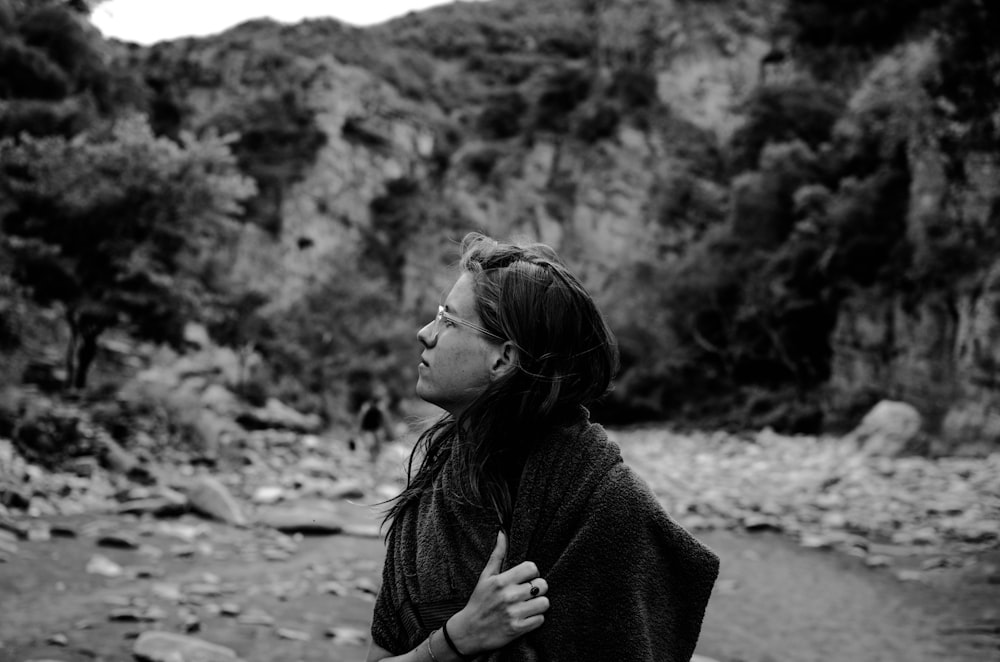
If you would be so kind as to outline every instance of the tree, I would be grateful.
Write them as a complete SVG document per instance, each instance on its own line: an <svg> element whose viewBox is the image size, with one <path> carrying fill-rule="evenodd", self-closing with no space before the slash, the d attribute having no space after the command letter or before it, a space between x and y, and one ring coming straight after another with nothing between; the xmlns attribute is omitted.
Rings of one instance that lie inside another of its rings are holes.
<svg viewBox="0 0 1000 662"><path fill-rule="evenodd" d="M182 135L179 143L154 136L144 116L132 116L69 140L59 137L3 139L0 144L0 196L6 199L0 219L2 238L14 257L14 277L30 288L36 300L63 304L71 338L67 353L67 373L70 386L83 388L99 335L113 324L128 322L139 335L160 341L174 338L185 316L195 311L201 298L213 287L209 274L230 221L240 210L239 203L254 193L252 182L239 174L226 137Z"/></svg>

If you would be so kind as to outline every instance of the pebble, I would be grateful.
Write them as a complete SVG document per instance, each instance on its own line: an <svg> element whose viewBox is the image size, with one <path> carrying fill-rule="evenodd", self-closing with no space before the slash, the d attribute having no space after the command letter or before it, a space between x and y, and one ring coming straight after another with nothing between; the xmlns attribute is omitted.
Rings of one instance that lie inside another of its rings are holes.
<svg viewBox="0 0 1000 662"><path fill-rule="evenodd" d="M331 638L340 643L347 645L365 645L368 641L368 635L367 631L357 628L349 627L331 627L325 633L326 637Z"/></svg>
<svg viewBox="0 0 1000 662"><path fill-rule="evenodd" d="M101 555L95 555L89 561L86 566L86 572L111 578L121 576L124 571L120 565Z"/></svg>
<svg viewBox="0 0 1000 662"><path fill-rule="evenodd" d="M308 641L311 639L311 635L307 632L290 628L277 628L274 633L280 638L288 640L301 641Z"/></svg>
<svg viewBox="0 0 1000 662"><path fill-rule="evenodd" d="M891 546L916 554L965 553L974 544L985 550L1000 540L1000 452L983 458L870 457L858 452L855 446L840 438L781 435L765 429L751 439L722 432L679 434L663 428L612 432L627 462L646 480L671 514L692 529L743 527L748 530L779 529L799 540L804 547L831 547L863 557L876 554L873 543L891 541ZM880 567L885 559L877 558L871 563ZM896 554L879 551L891 561Z"/></svg>

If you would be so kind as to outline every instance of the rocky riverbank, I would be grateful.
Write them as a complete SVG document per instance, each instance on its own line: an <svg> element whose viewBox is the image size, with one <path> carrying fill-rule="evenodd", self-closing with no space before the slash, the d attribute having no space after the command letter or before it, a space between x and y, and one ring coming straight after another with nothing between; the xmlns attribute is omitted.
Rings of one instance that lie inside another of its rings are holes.
<svg viewBox="0 0 1000 662"><path fill-rule="evenodd" d="M48 622L51 603L42 602L18 615L19 628L2 636L17 638L8 650L45 653L46 659L77 660L78 654L54 656L51 651L82 640L110 654L126 645L139 659L168 660L159 652L181 643L167 634L187 636L184 645L197 646L199 641L228 644L234 657L247 627L264 636L251 659L294 645L317 653L334 645L345 651L363 649L367 641L365 623L378 579L379 542L376 509L368 506L392 496L402 485L402 470L412 436L389 445L374 465L366 448L345 433L311 434L266 428L246 433L209 463L198 454L175 453L158 461L135 449L78 457L49 469L24 459L9 440L0 439L0 573L9 567L12 596L45 588L46 577L70 592L104 586L96 612L77 622ZM628 462L646 479L671 513L697 535L775 533L806 548L828 548L860 559L876 573L927 587L961 572L974 573L982 585L1000 584L1000 455L978 458L877 457L863 451L851 439L781 436L766 430L752 435L674 431L659 427L611 431ZM734 580L722 577L716 591L723 597L734 590ZM95 631L114 630L114 638L95 645ZM252 575L232 574L243 567Z"/></svg>

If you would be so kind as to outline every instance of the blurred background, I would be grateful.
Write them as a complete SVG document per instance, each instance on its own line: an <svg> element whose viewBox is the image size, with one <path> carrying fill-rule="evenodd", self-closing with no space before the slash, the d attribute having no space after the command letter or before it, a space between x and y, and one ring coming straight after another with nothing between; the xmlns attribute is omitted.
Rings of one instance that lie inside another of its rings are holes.
<svg viewBox="0 0 1000 662"><path fill-rule="evenodd" d="M587 284L620 340L623 366L611 395L593 411L676 517L721 552L724 567L698 653L720 660L1000 660L1000 113L1000 6L985 0L591 0L323 3L156 3L137 0L0 0L0 659L164 659L186 646L224 644L233 648L184 654L269 659L362 659L382 550L370 505L396 494L414 432L433 412L412 399L419 349L415 336L455 278L459 242L467 231L550 243Z"/></svg>

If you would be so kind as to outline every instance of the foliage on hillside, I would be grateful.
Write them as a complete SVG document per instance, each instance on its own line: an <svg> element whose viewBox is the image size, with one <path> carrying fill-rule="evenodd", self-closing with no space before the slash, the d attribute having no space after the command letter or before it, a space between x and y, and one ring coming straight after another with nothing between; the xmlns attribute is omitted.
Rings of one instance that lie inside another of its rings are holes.
<svg viewBox="0 0 1000 662"><path fill-rule="evenodd" d="M746 121L726 148L733 173L729 222L710 233L676 265L652 266L655 281L667 284L653 299L654 306L669 312L667 344L625 342L638 367L625 376L643 396L636 399L683 411L698 407L731 417L736 424L761 420L792 429L810 429L820 420L824 382L829 376L832 332L839 302L854 289L876 287L914 300L936 289L951 289L992 262L1000 245L1000 217L996 215L998 191L993 189L993 214L986 220L964 216L954 205L931 219L924 237L914 235L913 169L921 166L917 144L942 151L949 164L942 186L961 196L971 156L995 146L999 50L993 35L1000 11L984 2L925 2L907 12L891 3L790 2L785 16L806 62L823 83L808 78L760 87L745 104ZM879 58L881 69L868 74L872 56L892 49L895 54ZM743 409L716 395L742 392ZM667 355L673 359L641 364L639 356ZM889 394L869 392L862 406ZM696 396L677 403L675 389ZM867 76L866 88L844 85ZM922 39L938 57L927 58L928 47L915 45ZM906 47L904 36L917 41ZM839 57L839 70L829 67Z"/></svg>
<svg viewBox="0 0 1000 662"><path fill-rule="evenodd" d="M602 414L608 421L674 415L811 432L821 424L838 307L854 290L874 288L915 297L975 275L1000 247L996 198L986 223L959 204L975 154L988 154L1000 145L1000 46L1000 10L985 0L856 1L788 0L779 16L760 16L772 33L753 35L774 45L771 56L788 62L786 74L763 77L741 102L742 123L725 142L678 114L660 92L661 77L684 40L718 42L676 22L679 12L726 11L726 3L659 3L652 0L502 0L444 5L363 31L327 19L286 26L255 20L210 40L182 40L148 48L102 43L85 22L53 0L39 11L9 0L0 4L0 81L0 135L54 136L44 143L28 137L8 140L6 162L20 187L0 200L5 232L23 241L44 239L81 290L118 292L125 266L165 277L160 284L173 290L210 272L211 260L181 259L175 235L214 225L195 210L196 200L228 195L215 220L239 218L281 237L283 200L310 170L327 142L308 94L331 60L363 69L395 88L415 109L433 107L437 124L432 169L390 177L368 202L366 221L351 225L356 253L339 255L336 269L294 306L275 315L252 287L204 286L218 296L199 310L222 341L258 347L271 364L268 390L307 410L329 412L338 381L362 365L403 392L410 373L400 348L411 345L415 311L400 308L417 239L445 233L464 219L449 190L468 178L471 190L503 190L524 167L523 159L539 141L582 159L604 155L627 129L669 146L636 224L682 238L621 266L616 290L605 294L612 325L621 337L624 372ZM137 246L156 247L157 264L110 260L101 278L74 269L87 261L35 226L54 228L97 215L134 233L119 255L147 259ZM24 277L24 246L4 237L0 259L0 311L23 306L10 274L37 290L38 278ZM585 195L572 173L553 170L541 202L557 223L569 221ZM944 162L938 214L918 212L913 190L924 157ZM124 164L147 159L125 179L140 183L113 196L98 183L51 193L89 158L91 178L122 177ZM118 108L144 113L152 130L132 144L104 126ZM240 174L257 184L244 215L227 206L248 194ZM27 213L30 189L61 203ZM0 345L17 336L17 325L0 319ZM194 119L189 103L212 98L211 112ZM199 189L188 176L223 172ZM144 210L141 222L124 219L124 208ZM236 135L223 147L211 132ZM136 321L161 319L135 308ZM170 304L179 316L195 312Z"/></svg>
<svg viewBox="0 0 1000 662"><path fill-rule="evenodd" d="M6 137L0 137L0 247L5 314L26 318L23 306L30 299L45 307L58 304L69 329L69 346L66 351L66 380L71 387L82 388L97 350L98 337L108 328L125 325L140 336L162 341L176 340L184 321L206 307L205 293L223 286L223 279L213 272L214 252L222 244L227 221L239 214L239 202L253 192L252 184L240 175L226 142L215 136L182 135L179 142L154 135L143 116L114 116L129 109L113 107L117 93L139 85L107 64L102 41L74 8L60 2L29 4L10 3L0 6L0 24L11 38L4 41L5 121ZM8 333L17 322L4 320Z"/></svg>

